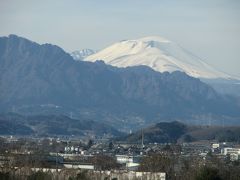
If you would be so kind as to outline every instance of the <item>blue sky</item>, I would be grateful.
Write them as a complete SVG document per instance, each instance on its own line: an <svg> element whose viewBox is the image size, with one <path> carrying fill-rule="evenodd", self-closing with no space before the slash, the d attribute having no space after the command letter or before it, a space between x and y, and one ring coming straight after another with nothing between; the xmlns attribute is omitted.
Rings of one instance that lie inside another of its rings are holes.
<svg viewBox="0 0 240 180"><path fill-rule="evenodd" d="M49 42L60 46L69 52L80 49L85 48L101 49L117 41L125 39L132 39L154 35L162 36L178 43L182 46L188 49L205 60L205 61L223 71L240 76L240 0L138 0L123 0L119 1L115 0L51 0L0 0L0 24L1 22L0 35L2 36L10 34L15 34L26 37L34 41L41 43Z"/></svg>

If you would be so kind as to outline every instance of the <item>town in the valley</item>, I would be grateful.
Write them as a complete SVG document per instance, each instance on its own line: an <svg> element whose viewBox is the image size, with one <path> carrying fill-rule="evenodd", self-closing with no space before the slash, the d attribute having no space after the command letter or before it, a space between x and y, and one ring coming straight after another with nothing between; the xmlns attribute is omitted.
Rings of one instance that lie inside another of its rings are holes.
<svg viewBox="0 0 240 180"><path fill-rule="evenodd" d="M234 179L239 178L240 166L240 143L207 141L167 143L144 143L144 135L139 143L131 143L109 138L83 138L71 136L69 137L30 137L2 136L0 139L0 178L4 177L21 179L42 177L44 179L110 179L120 180L129 179L158 179L162 180L169 179L192 179L197 176L202 176L198 173L214 173Z"/></svg>

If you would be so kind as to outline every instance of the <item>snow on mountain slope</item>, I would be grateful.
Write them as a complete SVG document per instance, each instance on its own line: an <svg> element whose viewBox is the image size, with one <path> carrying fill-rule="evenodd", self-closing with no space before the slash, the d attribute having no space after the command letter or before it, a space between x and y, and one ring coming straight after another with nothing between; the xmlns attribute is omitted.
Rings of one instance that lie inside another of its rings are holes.
<svg viewBox="0 0 240 180"><path fill-rule="evenodd" d="M201 59L177 44L161 37L151 36L153 37L147 37L135 40L126 40L118 42L96 53L85 58L84 60L93 62L97 60L103 60L107 64L119 67L124 67L141 65L145 65L150 67L157 71L162 72L168 71L169 72L177 71L182 71L186 73L191 76L199 78L208 78L212 79L214 78L235 79L227 74L217 70L212 67L206 63Z"/></svg>
<svg viewBox="0 0 240 180"><path fill-rule="evenodd" d="M81 60L87 57L88 56L92 55L92 54L96 53L96 51L91 49L83 49L79 51L78 50L73 52L70 54L73 58L75 60Z"/></svg>

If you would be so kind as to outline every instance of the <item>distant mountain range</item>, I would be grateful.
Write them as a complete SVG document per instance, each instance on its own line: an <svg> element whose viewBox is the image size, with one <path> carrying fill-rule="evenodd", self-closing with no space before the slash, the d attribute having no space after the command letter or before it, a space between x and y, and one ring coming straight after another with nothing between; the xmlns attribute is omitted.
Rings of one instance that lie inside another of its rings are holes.
<svg viewBox="0 0 240 180"><path fill-rule="evenodd" d="M158 123L154 125L141 130L134 133L126 136L122 136L121 138L117 138L117 140L122 140L130 142L139 143L143 140L144 143L166 143L187 142L205 140L215 140L219 142L239 142L240 140L240 127L238 126L225 126L227 127L219 126L199 126L187 125L176 121L174 122L164 122Z"/></svg>
<svg viewBox="0 0 240 180"><path fill-rule="evenodd" d="M119 68L107 65L102 61L93 62L77 61L73 59L70 55L57 46L49 44L40 45L36 43L14 35L0 38L0 112L14 112L31 115L38 114L67 114L72 113L76 119L90 119L95 121L108 123L121 130L135 129L142 126L153 123L163 121L181 120L185 122L204 124L211 122L213 124L219 123L223 120L229 124L240 124L240 104L239 99L218 94L213 88L197 79L179 71L161 73L145 66L139 66L124 68Z"/></svg>
<svg viewBox="0 0 240 180"><path fill-rule="evenodd" d="M55 136L53 135L70 136L74 135L77 136L83 136L88 137L109 135L110 137L124 135L112 127L101 122L101 123L95 121L74 119L61 115L43 115L25 116L14 113L5 113L0 115L0 135L21 135L44 136Z"/></svg>

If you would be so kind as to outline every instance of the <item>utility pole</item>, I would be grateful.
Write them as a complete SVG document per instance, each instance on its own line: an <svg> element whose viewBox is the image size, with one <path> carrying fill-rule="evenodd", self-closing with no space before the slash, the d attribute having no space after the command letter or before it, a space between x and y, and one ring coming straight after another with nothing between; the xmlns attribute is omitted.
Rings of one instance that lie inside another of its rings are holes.
<svg viewBox="0 0 240 180"><path fill-rule="evenodd" d="M56 172L57 170L57 154L56 152L56 157L55 162L56 164L55 163L56 167Z"/></svg>
<svg viewBox="0 0 240 180"><path fill-rule="evenodd" d="M56 152L56 168L57 178L58 180L58 152Z"/></svg>

